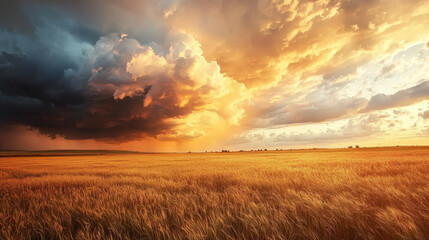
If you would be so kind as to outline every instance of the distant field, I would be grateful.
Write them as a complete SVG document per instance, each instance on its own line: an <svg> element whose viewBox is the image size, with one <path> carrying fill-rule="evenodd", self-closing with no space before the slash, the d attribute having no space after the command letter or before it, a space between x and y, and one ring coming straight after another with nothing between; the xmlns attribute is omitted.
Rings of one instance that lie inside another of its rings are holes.
<svg viewBox="0 0 429 240"><path fill-rule="evenodd" d="M0 158L0 239L240 239L429 239L429 148L425 147L283 151L192 154L124 154L114 153L99 155L67 156L32 156L14 157L4 156Z"/></svg>
<svg viewBox="0 0 429 240"><path fill-rule="evenodd" d="M124 151L114 150L52 150L30 151L26 151L6 150L0 150L0 157L23 157L28 156L32 157L39 156L77 156L96 155L119 154L139 154L139 152Z"/></svg>

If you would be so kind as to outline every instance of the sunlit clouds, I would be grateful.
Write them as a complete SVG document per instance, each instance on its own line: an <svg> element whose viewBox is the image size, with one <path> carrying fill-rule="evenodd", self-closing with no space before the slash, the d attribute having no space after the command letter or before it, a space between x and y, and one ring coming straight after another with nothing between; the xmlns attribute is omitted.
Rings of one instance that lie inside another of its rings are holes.
<svg viewBox="0 0 429 240"><path fill-rule="evenodd" d="M378 145L426 144L429 136L429 42L429 2L421 0L375 1L328 0L310 1L184 1L131 1L110 1L44 2L24 1L8 2L0 12L0 125L3 133L0 142L2 148L43 148L31 140L25 141L26 134L55 148L66 148L67 140L75 148L120 148L143 151L195 151L229 149L272 148L335 146L342 147L349 144ZM15 141L7 141L8 135L20 134L14 137Z"/></svg>

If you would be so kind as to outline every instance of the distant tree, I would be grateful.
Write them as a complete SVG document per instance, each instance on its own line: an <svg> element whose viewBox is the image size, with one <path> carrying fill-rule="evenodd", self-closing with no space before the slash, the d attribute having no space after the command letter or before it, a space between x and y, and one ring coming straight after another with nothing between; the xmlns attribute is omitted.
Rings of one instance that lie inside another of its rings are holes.
<svg viewBox="0 0 429 240"><path fill-rule="evenodd" d="M360 148L359 145L356 145L355 148Z"/></svg>
<svg viewBox="0 0 429 240"><path fill-rule="evenodd" d="M353 146L349 146L348 148L353 148Z"/></svg>

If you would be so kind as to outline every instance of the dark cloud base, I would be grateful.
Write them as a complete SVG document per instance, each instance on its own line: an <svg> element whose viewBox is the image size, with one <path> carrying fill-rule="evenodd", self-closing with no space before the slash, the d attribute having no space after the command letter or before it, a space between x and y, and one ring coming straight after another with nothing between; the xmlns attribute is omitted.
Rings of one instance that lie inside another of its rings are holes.
<svg viewBox="0 0 429 240"><path fill-rule="evenodd" d="M0 85L1 95L0 110L2 114L0 120L3 128L10 124L22 124L37 129L43 134L55 138L57 134L63 136L67 139L101 139L107 141L128 141L134 139L141 138L143 134L151 136L155 136L172 128L174 126L163 123L165 109L161 107L144 108L143 103L146 96L150 90L150 86L146 86L143 91L137 92L132 96L127 96L122 99L114 99L114 89L104 89L100 91L93 88L87 81L77 86L69 87L67 81L63 81L63 76L51 72L45 73L34 67L35 63L31 62L25 55L3 53L0 56L0 72L1 78ZM143 114L148 111L151 114Z"/></svg>

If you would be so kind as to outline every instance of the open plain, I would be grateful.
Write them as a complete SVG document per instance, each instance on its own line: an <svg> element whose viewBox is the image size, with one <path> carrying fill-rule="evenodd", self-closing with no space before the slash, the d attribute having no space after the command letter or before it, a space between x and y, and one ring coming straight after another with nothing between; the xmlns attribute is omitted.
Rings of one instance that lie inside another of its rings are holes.
<svg viewBox="0 0 429 240"><path fill-rule="evenodd" d="M167 154L131 154L114 152L99 154L41 154L37 156L16 155L9 153L0 158L0 239L429 239L429 147L392 147L386 148L335 149L217 153Z"/></svg>

